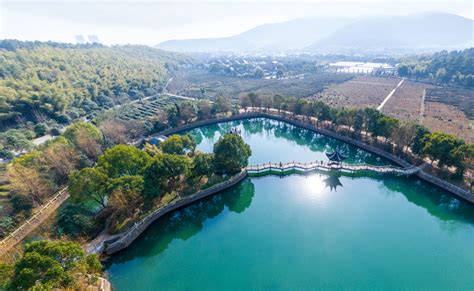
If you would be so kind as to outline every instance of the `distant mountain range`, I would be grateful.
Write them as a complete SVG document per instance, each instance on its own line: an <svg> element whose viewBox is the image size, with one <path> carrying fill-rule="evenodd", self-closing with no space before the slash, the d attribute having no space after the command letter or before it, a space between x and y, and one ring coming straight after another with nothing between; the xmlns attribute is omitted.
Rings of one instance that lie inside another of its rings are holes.
<svg viewBox="0 0 474 291"><path fill-rule="evenodd" d="M223 38L172 40L160 43L157 47L162 49L183 52L255 52L259 51L270 52L299 52L318 53L403 52L426 51L446 49L457 49L474 46L474 21L454 14L438 13L424 13L410 16L393 16L360 18L356 19L337 18L298 19L280 23L261 25L237 35Z"/></svg>

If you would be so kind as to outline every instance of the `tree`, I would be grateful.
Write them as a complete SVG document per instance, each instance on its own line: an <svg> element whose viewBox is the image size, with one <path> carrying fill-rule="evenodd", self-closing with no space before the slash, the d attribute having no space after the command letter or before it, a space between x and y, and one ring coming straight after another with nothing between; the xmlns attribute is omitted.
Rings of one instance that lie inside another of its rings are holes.
<svg viewBox="0 0 474 291"><path fill-rule="evenodd" d="M246 144L240 135L232 134L225 134L222 138L221 136L215 145L214 143L214 167L216 172L223 173L230 173L228 174L239 172L244 167L248 165L248 159L251 155L251 151L250 146Z"/></svg>
<svg viewBox="0 0 474 291"><path fill-rule="evenodd" d="M166 140L160 143L160 147L164 154L165 153L170 154L183 155L187 151L193 152L195 148L196 145L194 140L192 136L188 135L180 135L174 134L166 139Z"/></svg>
<svg viewBox="0 0 474 291"><path fill-rule="evenodd" d="M382 115L378 118L378 120L377 121L374 134L377 136L381 136L385 137L386 140L391 137L393 132L397 127L399 123L397 119L390 117Z"/></svg>
<svg viewBox="0 0 474 291"><path fill-rule="evenodd" d="M99 168L86 168L75 172L70 176L69 183L69 192L72 200L76 202L81 202L94 201L100 204L102 208L106 208L106 198L108 194L107 189L107 175Z"/></svg>
<svg viewBox="0 0 474 291"><path fill-rule="evenodd" d="M78 150L85 154L88 157L94 161L100 153L103 142L103 137L101 131L96 127L90 123L79 122L73 124L64 132L63 136L72 142Z"/></svg>
<svg viewBox="0 0 474 291"><path fill-rule="evenodd" d="M177 104L171 104L165 107L166 116L167 114L169 124L174 127L179 125L181 119L180 118L180 113L179 108Z"/></svg>
<svg viewBox="0 0 474 291"><path fill-rule="evenodd" d="M248 94L248 97L250 101L251 106L254 107L260 107L259 99L257 94L253 92L252 92Z"/></svg>
<svg viewBox="0 0 474 291"><path fill-rule="evenodd" d="M282 79L284 77L284 73L283 70L279 69L276 74L276 78L278 79Z"/></svg>
<svg viewBox="0 0 474 291"><path fill-rule="evenodd" d="M281 110L284 102L284 98L283 96L279 94L275 94L273 97L273 103L276 109L278 109L278 113Z"/></svg>
<svg viewBox="0 0 474 291"><path fill-rule="evenodd" d="M60 232L65 234L73 238L85 237L89 237L93 235L97 230L97 224L94 217L94 213L86 207L80 204L70 204L60 210L57 216L57 223Z"/></svg>
<svg viewBox="0 0 474 291"><path fill-rule="evenodd" d="M33 208L33 198L30 196L18 194L13 194L10 199L12 205L13 211L14 214L23 213L25 217L29 217Z"/></svg>
<svg viewBox="0 0 474 291"><path fill-rule="evenodd" d="M240 102L240 106L245 110L252 105L251 102L251 101L248 95L241 95L239 98Z"/></svg>
<svg viewBox="0 0 474 291"><path fill-rule="evenodd" d="M466 168L473 168L474 156L474 144L463 144L459 146L452 150L451 154L453 159L453 165L456 166L456 172L459 177L463 177L462 176Z"/></svg>
<svg viewBox="0 0 474 291"><path fill-rule="evenodd" d="M47 133L48 129L45 123L39 123L34 126L34 130L36 134L37 137L43 136Z"/></svg>
<svg viewBox="0 0 474 291"><path fill-rule="evenodd" d="M10 284L9 289L16 290L25 290L36 286L40 289L69 288L74 286L76 280L89 274L96 275L101 273L101 265L96 255L86 255L84 251L79 244L71 242L55 241L47 241L43 240L30 243L25 246L23 257L15 263L13 277Z"/></svg>
<svg viewBox="0 0 474 291"><path fill-rule="evenodd" d="M225 113L229 111L231 111L232 107L231 100L229 97L219 96L218 96L215 101L214 106L216 111L219 112Z"/></svg>
<svg viewBox="0 0 474 291"><path fill-rule="evenodd" d="M214 170L213 167L213 155L199 152L194 155L192 162L191 173L192 177L197 177L199 178L203 176L205 176L209 178L212 174Z"/></svg>
<svg viewBox="0 0 474 291"><path fill-rule="evenodd" d="M206 100L200 100L197 106L198 108L198 119L203 120L209 119L211 117L212 111L212 107L210 102L208 101L210 100L204 99Z"/></svg>
<svg viewBox="0 0 474 291"><path fill-rule="evenodd" d="M464 144L463 140L451 135L445 133L439 132L435 132L428 136L427 140L423 148L423 152L431 157L433 161L438 160L440 166L446 165L451 166L458 164L455 158L454 154L457 148Z"/></svg>
<svg viewBox="0 0 474 291"><path fill-rule="evenodd" d="M131 189L116 189L111 193L109 200L109 207L112 213L109 219L111 223L111 229L115 231L121 231L118 228L119 225L123 225L123 221L133 217L136 211L140 206L143 202L143 198L139 192L135 190Z"/></svg>
<svg viewBox="0 0 474 291"><path fill-rule="evenodd" d="M100 124L100 129L103 134L105 139L105 143L109 146L113 146L119 144L125 144L129 141L128 134L128 130L124 122L117 120L108 120Z"/></svg>
<svg viewBox="0 0 474 291"><path fill-rule="evenodd" d="M21 151L22 150L28 150L32 149L34 145L30 140L34 138L35 134L30 131L26 131L11 129L5 132L0 132L0 143L3 145L4 149L11 150Z"/></svg>
<svg viewBox="0 0 474 291"><path fill-rule="evenodd" d="M122 176L118 178L110 179L109 178L108 188L108 192L111 193L116 190L123 191L132 190L136 191L140 193L144 190L144 179L142 175L128 176L127 174L126 176Z"/></svg>
<svg viewBox="0 0 474 291"><path fill-rule="evenodd" d="M412 141L415 135L416 131L416 124L412 122L403 122L400 126L396 127L392 136L394 141L399 148L408 148Z"/></svg>
<svg viewBox="0 0 474 291"><path fill-rule="evenodd" d="M176 187L176 183L179 179L179 178L187 173L190 167L190 160L187 156L168 154L165 154L154 157L152 161L144 171L144 191L143 193L146 199L152 199L160 196L168 190L175 189Z"/></svg>
<svg viewBox="0 0 474 291"><path fill-rule="evenodd" d="M318 122L321 121L331 121L331 112L330 107L325 104L322 104L317 116Z"/></svg>
<svg viewBox="0 0 474 291"><path fill-rule="evenodd" d="M354 124L353 126L354 130L356 133L360 133L362 131L364 124L364 111L359 109L360 110L357 110L354 120Z"/></svg>
<svg viewBox="0 0 474 291"><path fill-rule="evenodd" d="M143 194L144 198L148 200L152 200L157 197L161 197L163 195L166 181L165 177L161 176L164 167L162 159L159 158L159 156L155 156L152 161L147 167L144 172L144 189Z"/></svg>
<svg viewBox="0 0 474 291"><path fill-rule="evenodd" d="M12 217L8 216L3 216L5 217L0 218L0 234L2 237L6 236L9 232L13 231L15 227L15 224ZM1 283L0 286L1 288Z"/></svg>
<svg viewBox="0 0 474 291"><path fill-rule="evenodd" d="M168 179L169 189L175 189L176 183L179 179L179 178L187 173L190 167L190 159L186 156L178 155L164 154L158 158L162 160L162 164L161 175L167 179Z"/></svg>
<svg viewBox="0 0 474 291"><path fill-rule="evenodd" d="M7 264L3 263L0 263L0 288L6 289L7 288L11 278L13 276L14 270L14 266L12 265Z"/></svg>
<svg viewBox="0 0 474 291"><path fill-rule="evenodd" d="M264 71L262 69L258 68L259 69L256 69L254 74L255 78L260 79L262 79L264 76Z"/></svg>
<svg viewBox="0 0 474 291"><path fill-rule="evenodd" d="M80 159L77 153L71 145L66 139L62 137L58 137L52 143L47 143L45 148L43 149L41 157L42 162L48 169L53 174L54 180L60 183L64 182L72 171L76 169L79 165L79 161Z"/></svg>
<svg viewBox="0 0 474 291"><path fill-rule="evenodd" d="M264 95L266 96L262 96L262 106L268 110L273 107L273 98L270 96Z"/></svg>
<svg viewBox="0 0 474 291"><path fill-rule="evenodd" d="M420 156L424 156L424 154L423 149L427 141L430 134L431 134L429 130L428 129L421 125L416 125L415 128L415 134L411 142L412 146L412 152Z"/></svg>
<svg viewBox="0 0 474 291"><path fill-rule="evenodd" d="M148 129L149 133L159 132L167 128L168 126L168 115L166 111L159 110L155 116L150 120L150 122L152 125L152 127Z"/></svg>
<svg viewBox="0 0 474 291"><path fill-rule="evenodd" d="M306 113L307 101L304 99L298 99L295 106L294 111L295 114L300 115L305 115Z"/></svg>
<svg viewBox="0 0 474 291"><path fill-rule="evenodd" d="M141 175L147 165L151 160L151 157L145 152L133 146L125 145L118 145L109 149L108 149L99 157L97 166L103 170L109 178L116 178L125 175Z"/></svg>
<svg viewBox="0 0 474 291"><path fill-rule="evenodd" d="M51 193L51 189L49 184L41 177L39 173L35 168L24 166L20 163L14 161L11 165L7 166L7 171L10 183L10 190L14 193L19 195L30 196L38 205L42 204L45 197Z"/></svg>
<svg viewBox="0 0 474 291"><path fill-rule="evenodd" d="M180 112L180 119L186 123L191 122L197 115L197 109L195 103L190 101L183 101L185 102L181 102L179 106Z"/></svg>

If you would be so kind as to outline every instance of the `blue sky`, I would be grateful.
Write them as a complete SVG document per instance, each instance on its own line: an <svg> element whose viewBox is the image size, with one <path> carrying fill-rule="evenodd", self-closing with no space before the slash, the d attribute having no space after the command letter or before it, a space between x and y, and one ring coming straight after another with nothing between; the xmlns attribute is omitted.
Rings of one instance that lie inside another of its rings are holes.
<svg viewBox="0 0 474 291"><path fill-rule="evenodd" d="M135 43L153 45L166 40L205 37L220 37L236 34L261 24L279 22L302 17L324 17L339 16L348 17L377 16L391 14L399 15L434 11L454 13L473 19L473 8L470 1L433 1L427 0L405 1L374 0L340 1L306 1L288 2L276 0L270 1L257 0L237 1L212 0L204 1L172 1L147 0L135 1L90 0L82 1L0 0L0 16L1 20L0 38L15 38L25 40L50 40L66 42L74 42L74 35L97 35L103 43L112 44Z"/></svg>

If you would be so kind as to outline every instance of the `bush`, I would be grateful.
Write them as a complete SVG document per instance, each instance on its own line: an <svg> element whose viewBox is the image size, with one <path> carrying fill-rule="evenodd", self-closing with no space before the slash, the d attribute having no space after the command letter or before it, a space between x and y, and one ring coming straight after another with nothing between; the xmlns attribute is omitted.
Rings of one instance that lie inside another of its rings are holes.
<svg viewBox="0 0 474 291"><path fill-rule="evenodd" d="M13 209L14 214L20 213L24 213L26 217L31 215L31 211L33 207L33 199L29 196L17 194L15 194L10 198Z"/></svg>
<svg viewBox="0 0 474 291"><path fill-rule="evenodd" d="M89 237L96 233L98 227L94 217L94 213L90 210L84 206L79 204L72 204L68 205L60 210L57 217L57 223L59 228L59 232L67 235L74 238L81 237Z"/></svg>
<svg viewBox="0 0 474 291"><path fill-rule="evenodd" d="M50 133L53 136L57 136L61 135L61 130L59 128L55 127L53 128L51 128Z"/></svg>
<svg viewBox="0 0 474 291"><path fill-rule="evenodd" d="M46 124L43 123L39 123L34 126L34 132L35 132L37 137L44 136L47 132L48 128L47 128Z"/></svg>
<svg viewBox="0 0 474 291"><path fill-rule="evenodd" d="M14 229L15 224L12 218L7 216L8 217L2 217L0 220L0 235L4 236Z"/></svg>
<svg viewBox="0 0 474 291"><path fill-rule="evenodd" d="M70 122L70 120L69 116L68 116L64 114L60 114L56 116L55 119L58 123L62 124L66 124Z"/></svg>

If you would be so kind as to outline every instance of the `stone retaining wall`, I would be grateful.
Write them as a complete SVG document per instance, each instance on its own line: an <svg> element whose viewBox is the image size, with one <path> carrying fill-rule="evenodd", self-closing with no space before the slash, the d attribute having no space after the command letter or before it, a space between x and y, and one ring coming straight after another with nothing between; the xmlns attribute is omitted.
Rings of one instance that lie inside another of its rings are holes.
<svg viewBox="0 0 474 291"><path fill-rule="evenodd" d="M266 118L284 122L324 135L344 142L358 147L362 149L380 156L396 164L406 168L412 166L410 163L390 153L347 136L342 135L326 129L317 127L309 123L283 116L262 112L252 112L235 115L230 117L210 119L193 123L162 131L157 135L169 135L189 130L208 125L224 122L254 118ZM474 194L468 191L421 170L414 174L422 179L471 203L474 203Z"/></svg>
<svg viewBox="0 0 474 291"><path fill-rule="evenodd" d="M339 140L380 156L388 160L405 168L412 166L410 163L392 154L375 147L351 138L313 125L302 121L278 115L261 112L252 112L232 116L201 121L162 131L156 135L170 135L208 125L219 123L252 118L266 118L287 123ZM153 222L157 219L170 212L193 203L201 199L215 194L221 191L229 188L237 184L247 176L247 171L245 170L228 180L201 191L195 194L176 200L165 206L156 210L137 223L130 229L115 239L105 242L105 253L110 255L127 247ZM474 195L467 191L421 170L415 174L420 178L441 188L469 202L474 203Z"/></svg>
<svg viewBox="0 0 474 291"><path fill-rule="evenodd" d="M245 179L247 175L247 171L243 171L228 180L205 189L194 194L174 201L163 207L156 210L148 215L123 234L118 238L108 242L105 242L105 253L109 255L126 248L153 222L157 219L168 213L193 203L194 202L217 193L233 186Z"/></svg>

